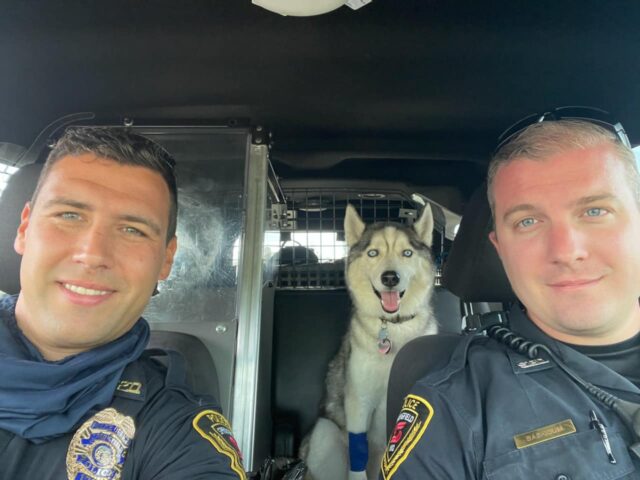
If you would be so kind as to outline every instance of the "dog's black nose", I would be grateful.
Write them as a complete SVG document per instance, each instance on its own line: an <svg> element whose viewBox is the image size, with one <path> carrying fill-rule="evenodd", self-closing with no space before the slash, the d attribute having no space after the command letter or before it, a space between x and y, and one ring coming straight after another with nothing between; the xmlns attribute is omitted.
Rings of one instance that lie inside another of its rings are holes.
<svg viewBox="0 0 640 480"><path fill-rule="evenodd" d="M396 271L386 271L382 273L381 277L381 281L383 285L390 288L395 286L399 283L400 279Z"/></svg>

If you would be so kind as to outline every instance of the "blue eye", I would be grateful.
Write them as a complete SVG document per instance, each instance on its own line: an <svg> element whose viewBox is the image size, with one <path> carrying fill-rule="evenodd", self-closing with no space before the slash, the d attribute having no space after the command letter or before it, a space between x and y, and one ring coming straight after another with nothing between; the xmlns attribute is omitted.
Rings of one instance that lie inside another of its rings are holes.
<svg viewBox="0 0 640 480"><path fill-rule="evenodd" d="M372 258L378 256L379 252L377 249L372 249L367 252L367 255Z"/></svg>
<svg viewBox="0 0 640 480"><path fill-rule="evenodd" d="M604 209L595 207L589 209L585 212L587 216L591 217L595 217L603 215L606 211Z"/></svg>
<svg viewBox="0 0 640 480"><path fill-rule="evenodd" d="M411 257L413 253L413 251L409 249L407 249L402 252L402 253L404 257Z"/></svg>
<svg viewBox="0 0 640 480"><path fill-rule="evenodd" d="M125 233L137 236L145 236L145 234L139 230L133 227L124 227L123 230Z"/></svg>
<svg viewBox="0 0 640 480"><path fill-rule="evenodd" d="M59 217L66 220L75 220L79 218L79 214L74 212L63 212L59 214Z"/></svg>
<svg viewBox="0 0 640 480"><path fill-rule="evenodd" d="M535 218L529 217L518 222L518 226L527 228L533 226L533 225L538 222L534 219Z"/></svg>

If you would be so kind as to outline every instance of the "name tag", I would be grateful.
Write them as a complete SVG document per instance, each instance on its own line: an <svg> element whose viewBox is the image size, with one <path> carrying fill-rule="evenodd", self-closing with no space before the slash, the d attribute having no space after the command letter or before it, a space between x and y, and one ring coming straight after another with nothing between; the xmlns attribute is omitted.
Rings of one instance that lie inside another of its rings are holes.
<svg viewBox="0 0 640 480"><path fill-rule="evenodd" d="M539 428L525 433L519 434L514 436L514 441L517 448L520 449L524 448L558 438L567 435L577 432L571 418L563 421Z"/></svg>

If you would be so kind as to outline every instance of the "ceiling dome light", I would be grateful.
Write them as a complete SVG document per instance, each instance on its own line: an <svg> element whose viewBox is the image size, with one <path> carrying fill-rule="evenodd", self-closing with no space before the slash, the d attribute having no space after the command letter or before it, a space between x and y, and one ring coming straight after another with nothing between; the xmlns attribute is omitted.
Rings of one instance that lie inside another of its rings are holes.
<svg viewBox="0 0 640 480"><path fill-rule="evenodd" d="M273 12L286 16L309 16L320 15L334 10L344 5L347 0L252 0L252 3Z"/></svg>

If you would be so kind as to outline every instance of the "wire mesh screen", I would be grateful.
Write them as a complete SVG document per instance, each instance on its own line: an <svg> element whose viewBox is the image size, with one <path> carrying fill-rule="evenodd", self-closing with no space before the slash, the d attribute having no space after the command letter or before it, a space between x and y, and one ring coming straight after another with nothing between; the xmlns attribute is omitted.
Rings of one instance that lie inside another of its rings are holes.
<svg viewBox="0 0 640 480"><path fill-rule="evenodd" d="M285 190L287 201L286 205L275 206L271 218L273 235L268 236L266 245L271 255L271 261L277 269L276 286L282 289L333 289L345 287L344 275L345 259L348 249L345 239L343 222L347 205L352 203L365 223L385 222L412 223L416 216L418 206L401 192L358 192L343 190L326 190L316 188L306 189Z"/></svg>

